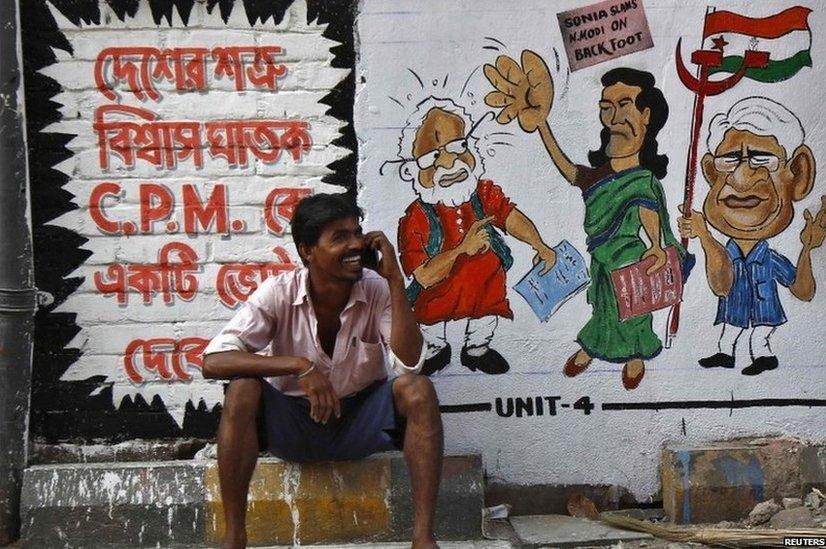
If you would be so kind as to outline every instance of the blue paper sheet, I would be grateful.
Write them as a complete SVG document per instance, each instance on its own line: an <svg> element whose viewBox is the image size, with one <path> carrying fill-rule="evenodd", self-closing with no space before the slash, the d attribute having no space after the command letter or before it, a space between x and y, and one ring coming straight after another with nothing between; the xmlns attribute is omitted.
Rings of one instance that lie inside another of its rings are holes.
<svg viewBox="0 0 826 549"><path fill-rule="evenodd" d="M528 303L541 322L545 322L558 310L563 303L584 289L590 283L590 278L584 258L568 241L562 240L554 249L556 253L556 262L551 270L543 276L538 275L545 266L545 262L541 261L536 265L513 287Z"/></svg>

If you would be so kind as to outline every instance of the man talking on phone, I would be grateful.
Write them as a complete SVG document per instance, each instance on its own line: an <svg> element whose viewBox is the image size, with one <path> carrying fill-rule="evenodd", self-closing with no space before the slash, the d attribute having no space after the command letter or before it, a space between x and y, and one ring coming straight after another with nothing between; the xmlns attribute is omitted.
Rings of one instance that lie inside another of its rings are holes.
<svg viewBox="0 0 826 549"><path fill-rule="evenodd" d="M285 460L300 462L359 459L380 451L403 449L410 473L413 495L414 521L412 545L415 549L437 547L433 531L433 520L442 462L443 434L436 393L428 378L419 375L426 347L407 300L404 283L393 246L381 231L362 233L360 210L340 195L317 194L299 202L291 223L292 235L304 267L266 279L204 351L203 373L206 378L229 379L217 437L219 476L226 523L225 548L246 547L245 515L248 490L260 447ZM263 436L259 437L258 418L263 418ZM388 379L387 364L395 376Z"/></svg>

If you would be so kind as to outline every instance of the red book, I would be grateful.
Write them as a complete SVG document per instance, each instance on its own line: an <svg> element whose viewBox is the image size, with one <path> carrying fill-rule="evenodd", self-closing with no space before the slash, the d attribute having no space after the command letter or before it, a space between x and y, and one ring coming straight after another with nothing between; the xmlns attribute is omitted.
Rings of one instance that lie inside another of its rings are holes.
<svg viewBox="0 0 826 549"><path fill-rule="evenodd" d="M656 261L654 256L611 272L615 295L618 306L620 319L624 320L669 307L680 301L682 293L682 277L679 257L674 246L665 247L667 258L665 266L650 275L645 273Z"/></svg>

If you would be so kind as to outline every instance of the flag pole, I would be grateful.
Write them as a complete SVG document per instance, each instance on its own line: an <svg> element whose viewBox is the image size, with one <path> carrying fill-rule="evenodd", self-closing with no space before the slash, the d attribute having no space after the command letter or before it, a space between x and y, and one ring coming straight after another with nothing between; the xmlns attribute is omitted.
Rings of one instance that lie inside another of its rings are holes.
<svg viewBox="0 0 826 549"><path fill-rule="evenodd" d="M691 128L691 135L687 159L685 181L682 215L688 219L692 214L692 206L697 167L697 153L700 131L702 126L706 84L708 80L709 70L707 64L699 64L697 68L697 76L700 82L699 89L695 91ZM673 306L668 322L668 326L665 343L665 348L670 348L679 328L680 313L682 298ZM701 51L704 45L708 15L711 7L707 5L704 20L700 47ZM684 249L688 249L688 237L681 237L681 243Z"/></svg>

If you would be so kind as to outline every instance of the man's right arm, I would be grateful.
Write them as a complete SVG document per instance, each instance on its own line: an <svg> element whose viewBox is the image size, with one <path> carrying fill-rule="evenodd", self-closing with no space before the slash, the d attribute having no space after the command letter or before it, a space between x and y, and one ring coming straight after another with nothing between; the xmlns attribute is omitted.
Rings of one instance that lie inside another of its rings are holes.
<svg viewBox="0 0 826 549"><path fill-rule="evenodd" d="M214 379L231 379L235 377L271 377L287 375L299 375L310 369L311 363L306 357L288 356L265 356L254 354L270 345L280 308L277 304L285 298L277 292L274 283L269 281L262 284L224 327L218 335L212 339L204 351L202 373L205 378Z"/></svg>
<svg viewBox="0 0 826 549"><path fill-rule="evenodd" d="M202 373L205 378L218 379L228 379L236 377L257 377L262 378L289 375L299 375L298 385L307 396L311 404L310 415L314 421L326 424L332 414L340 418L340 402L328 378L313 366L312 362L304 357L284 356L263 356L240 350L220 350L205 354Z"/></svg>
<svg viewBox="0 0 826 549"><path fill-rule="evenodd" d="M272 377L288 375L299 375L309 370L312 364L309 360L303 357L289 356L263 356L241 350L215 351L204 356L202 373L205 378L212 379L230 379L236 377Z"/></svg>

